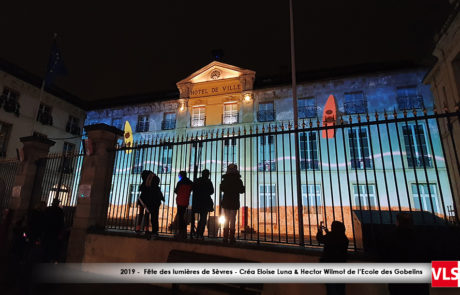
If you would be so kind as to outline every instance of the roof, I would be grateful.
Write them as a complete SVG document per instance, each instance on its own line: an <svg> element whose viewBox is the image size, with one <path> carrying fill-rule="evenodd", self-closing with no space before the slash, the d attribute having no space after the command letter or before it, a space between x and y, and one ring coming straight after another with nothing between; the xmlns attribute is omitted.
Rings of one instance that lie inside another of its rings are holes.
<svg viewBox="0 0 460 295"><path fill-rule="evenodd" d="M40 89L42 84L43 78L26 71L18 66L5 60L0 57L0 70L1 70L11 75ZM61 99L84 110L89 110L89 106L87 102L72 94L60 88L53 85L48 85L50 86L45 86L44 91Z"/></svg>
<svg viewBox="0 0 460 295"><path fill-rule="evenodd" d="M297 73L297 84L322 80L328 80L355 76L389 72L416 70L426 67L409 62L403 61L402 62L386 63L378 63L362 64L351 66L346 66L338 68L326 69ZM177 89L169 91L138 94L123 96L105 98L91 102L90 109L93 110L137 104L152 102L156 102L179 99L179 91ZM282 73L284 74L259 77L256 76L254 84L254 90L276 87L289 86L291 83L291 73ZM206 68L213 65L211 62ZM195 73L188 77L193 77Z"/></svg>

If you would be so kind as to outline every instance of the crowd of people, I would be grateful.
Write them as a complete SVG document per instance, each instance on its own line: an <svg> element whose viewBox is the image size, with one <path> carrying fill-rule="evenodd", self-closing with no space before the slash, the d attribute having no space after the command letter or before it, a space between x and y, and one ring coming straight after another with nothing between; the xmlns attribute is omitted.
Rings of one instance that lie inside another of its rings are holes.
<svg viewBox="0 0 460 295"><path fill-rule="evenodd" d="M190 198L192 195L190 239L204 239L204 233L206 226L209 212L214 211L214 203L211 197L214 192L214 186L210 179L210 170L204 169L200 177L193 181L188 178L186 171L180 171L178 176L179 180L176 185L174 191L176 198L177 211L174 221L176 231L175 238L180 239L186 239L188 220L186 215L187 209L190 204ZM143 225L146 238L158 237L158 223L159 209L161 202L165 200L159 186L160 181L159 177L149 170L145 170L141 173L142 183L139 188L140 193L137 204L138 206L138 215L136 225L136 231L140 233ZM220 189L222 194L221 205L225 219L223 229L224 243L235 243L235 238L236 214L240 207L240 199L239 195L246 191L236 164L230 164L222 178ZM196 227L195 215L198 215L198 223ZM149 220L151 220L152 226L152 231L150 232Z"/></svg>

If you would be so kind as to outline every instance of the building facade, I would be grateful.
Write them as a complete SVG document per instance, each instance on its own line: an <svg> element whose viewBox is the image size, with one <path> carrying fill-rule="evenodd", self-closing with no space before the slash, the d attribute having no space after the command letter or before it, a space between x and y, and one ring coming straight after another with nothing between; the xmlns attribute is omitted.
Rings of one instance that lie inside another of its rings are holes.
<svg viewBox="0 0 460 295"><path fill-rule="evenodd" d="M110 226L131 228L135 221L140 172L146 168L159 174L166 201L160 214L161 226L167 231L175 214L174 188L179 170L184 170L192 174L206 168L211 170L211 179L217 189L213 196L216 209L214 216L218 215L220 179L229 163L237 163L247 190L240 200L239 226L242 233L271 241L295 241L299 226L303 226L306 237L311 240L320 222L328 224L333 220L341 220L347 225L347 234L354 237L356 218L363 220L363 212L379 212L374 218L383 222L383 215L398 211L423 211L431 213L432 217L448 220L452 214L453 201L436 119L420 116L433 113L433 98L428 86L421 83L426 72L422 69L408 69L301 82L297 85L299 120L299 159L294 152L294 138L293 106L291 86L287 85L254 88L255 72L214 61L176 84L180 92L176 98L148 103L131 104L126 98L126 105L89 111L85 124L105 123L124 130L127 121L132 128L133 146L122 145L117 151L108 216ZM297 193L296 173L301 173L300 200ZM295 171L295 161L300 161L300 171Z"/></svg>
<svg viewBox="0 0 460 295"><path fill-rule="evenodd" d="M424 82L430 85L434 98L434 102L440 113L445 109L458 111L460 104L460 14L458 13L460 9L460 1L452 1L454 5L453 12L438 35L438 39L433 54L437 58L437 62L425 77ZM457 151L460 144L460 126L457 118L452 118L448 123L440 126L441 133L441 137L446 148L446 156L450 164L450 173L455 180L453 188L457 203L460 201L460 174L457 168L459 163L460 153Z"/></svg>
<svg viewBox="0 0 460 295"><path fill-rule="evenodd" d="M86 113L78 99L73 98L73 101L67 98L70 95L66 94L59 95L55 90L51 92L47 89L41 93L40 86L37 86L38 79L22 72L18 75L18 70L13 68L11 65L2 64L0 72L0 157L13 158L17 158L17 150L23 147L19 139L26 136L36 135L58 139L55 145L51 148L51 152L56 153L69 152L78 150L81 140L82 127L86 117Z"/></svg>

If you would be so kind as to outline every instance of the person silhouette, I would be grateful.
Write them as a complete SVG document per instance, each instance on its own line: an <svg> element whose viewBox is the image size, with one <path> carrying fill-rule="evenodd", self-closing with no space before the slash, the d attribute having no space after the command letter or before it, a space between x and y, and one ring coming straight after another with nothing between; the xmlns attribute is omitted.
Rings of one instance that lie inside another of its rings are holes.
<svg viewBox="0 0 460 295"><path fill-rule="evenodd" d="M345 234L346 230L344 224L339 221L333 221L331 225L331 231L328 230L327 227L323 227L322 224L318 227L318 232L316 237L318 242L324 244L324 247L322 255L320 259L321 262L346 262L347 258L347 252L349 241ZM345 294L345 284L326 284L327 295L341 295ZM327 233L323 235L323 229Z"/></svg>

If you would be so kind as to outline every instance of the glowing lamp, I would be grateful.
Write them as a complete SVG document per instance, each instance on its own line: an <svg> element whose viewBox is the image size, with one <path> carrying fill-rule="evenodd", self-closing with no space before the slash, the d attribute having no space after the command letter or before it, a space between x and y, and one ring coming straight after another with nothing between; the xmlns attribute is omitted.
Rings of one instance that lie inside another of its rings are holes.
<svg viewBox="0 0 460 295"><path fill-rule="evenodd" d="M225 218L226 217L222 215L222 216L219 217L219 222L222 226L224 224L226 220Z"/></svg>
<svg viewBox="0 0 460 295"><path fill-rule="evenodd" d="M185 110L185 103L181 103L179 110L181 111L181 112Z"/></svg>
<svg viewBox="0 0 460 295"><path fill-rule="evenodd" d="M243 97L245 102L250 102L251 100L251 94L247 93L243 95L245 96Z"/></svg>

